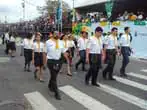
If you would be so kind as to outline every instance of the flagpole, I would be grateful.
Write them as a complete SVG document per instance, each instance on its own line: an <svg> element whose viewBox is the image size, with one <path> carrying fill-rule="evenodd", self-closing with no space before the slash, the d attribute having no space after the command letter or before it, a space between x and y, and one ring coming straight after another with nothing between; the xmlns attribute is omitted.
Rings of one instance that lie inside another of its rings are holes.
<svg viewBox="0 0 147 110"><path fill-rule="evenodd" d="M61 22L61 32L62 34L63 24L63 20L62 22L63 14L63 4L62 0L61 1L61 20L60 18Z"/></svg>

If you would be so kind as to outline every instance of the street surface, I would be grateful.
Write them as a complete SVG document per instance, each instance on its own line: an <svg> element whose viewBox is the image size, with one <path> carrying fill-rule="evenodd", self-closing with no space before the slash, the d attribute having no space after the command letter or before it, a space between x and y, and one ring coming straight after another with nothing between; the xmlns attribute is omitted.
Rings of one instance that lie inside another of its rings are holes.
<svg viewBox="0 0 147 110"><path fill-rule="evenodd" d="M67 76L67 75L63 73L58 75L58 82L60 91L62 98L61 102L54 98L54 94L49 91L47 87L50 76L47 68L44 73L45 83L41 83L33 79L33 72L24 72L23 67L24 69L24 60L23 56L19 56L20 54L20 47L17 48L16 58L10 58L4 54L4 47L0 45L0 110L18 110L31 109L28 107L32 106L33 110L143 110L147 109L147 63L139 61L133 60L132 59L127 69L128 78L119 77L119 69L121 65L121 58L117 58L117 61L114 73L115 73L115 77L117 81L106 81L102 79L102 73L100 70L98 81L102 88L98 88L91 86L86 86L84 83L84 78L86 73L81 71L80 66L78 71L75 71L74 65L72 69L73 77L71 78ZM34 67L32 65L31 69L34 71ZM77 57L74 62L79 59Z"/></svg>

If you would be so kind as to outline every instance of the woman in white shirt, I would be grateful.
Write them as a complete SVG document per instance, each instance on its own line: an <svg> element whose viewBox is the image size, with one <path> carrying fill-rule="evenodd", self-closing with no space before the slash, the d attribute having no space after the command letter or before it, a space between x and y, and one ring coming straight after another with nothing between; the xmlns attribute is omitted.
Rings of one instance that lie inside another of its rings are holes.
<svg viewBox="0 0 147 110"><path fill-rule="evenodd" d="M12 33L10 33L9 38L9 53L11 57L15 57L14 54L16 50L16 46L14 34Z"/></svg>
<svg viewBox="0 0 147 110"><path fill-rule="evenodd" d="M28 33L26 38L24 40L22 46L23 44L24 52L25 64L24 71L26 71L31 72L30 68L30 64L32 60L32 53L33 45L32 34L30 33ZM28 69L27 67L28 65Z"/></svg>
<svg viewBox="0 0 147 110"><path fill-rule="evenodd" d="M59 72L61 72L64 70L62 69L67 70L67 74L68 76L72 76L71 71L70 64L69 60L71 56L71 52L69 46L70 48L68 37L67 35L62 35L61 38L61 40L65 49L67 49L68 57L68 61L67 61L62 54L62 59L63 63L68 64L64 66L63 65L61 71Z"/></svg>
<svg viewBox="0 0 147 110"><path fill-rule="evenodd" d="M33 63L36 69L35 70L34 75L35 79L39 79L40 82L44 82L43 77L43 71L44 61L44 57L43 57L45 53L45 46L43 42L41 42L41 34L38 32L37 32L35 37L35 41L33 45L32 63Z"/></svg>
<svg viewBox="0 0 147 110"><path fill-rule="evenodd" d="M76 47L74 41L73 42L74 38L70 33L68 36L68 43L70 54L70 58L69 56L70 60L70 66L72 66L72 59L74 56L74 51Z"/></svg>

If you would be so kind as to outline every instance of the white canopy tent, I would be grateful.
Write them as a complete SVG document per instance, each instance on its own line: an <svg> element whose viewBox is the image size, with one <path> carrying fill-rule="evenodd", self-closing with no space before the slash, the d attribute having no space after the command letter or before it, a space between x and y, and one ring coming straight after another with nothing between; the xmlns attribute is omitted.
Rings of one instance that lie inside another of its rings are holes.
<svg viewBox="0 0 147 110"><path fill-rule="evenodd" d="M107 2L109 0L84 0L84 1L77 4L76 5L76 0L75 3L75 8L83 7L97 4Z"/></svg>

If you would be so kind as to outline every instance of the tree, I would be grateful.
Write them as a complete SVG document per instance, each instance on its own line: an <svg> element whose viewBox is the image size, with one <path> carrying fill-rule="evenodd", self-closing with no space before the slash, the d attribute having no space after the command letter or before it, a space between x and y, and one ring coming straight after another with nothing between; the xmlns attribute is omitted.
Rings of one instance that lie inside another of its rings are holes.
<svg viewBox="0 0 147 110"><path fill-rule="evenodd" d="M55 14L58 6L58 0L46 0L46 5L42 7L41 7L37 9L41 12L39 13L43 13L47 11L49 15L53 14L54 12ZM63 3L62 10L63 8L63 12L69 12L71 10L68 4L64 1L61 3Z"/></svg>

